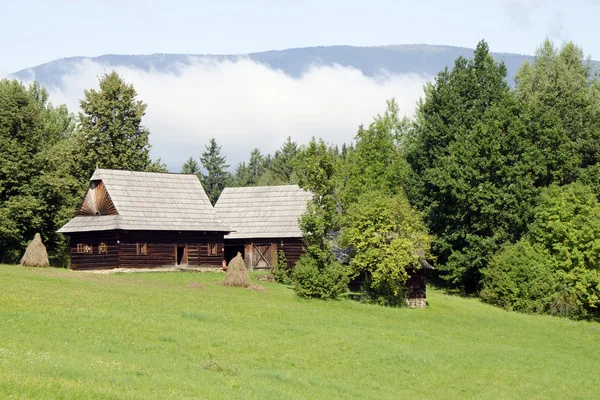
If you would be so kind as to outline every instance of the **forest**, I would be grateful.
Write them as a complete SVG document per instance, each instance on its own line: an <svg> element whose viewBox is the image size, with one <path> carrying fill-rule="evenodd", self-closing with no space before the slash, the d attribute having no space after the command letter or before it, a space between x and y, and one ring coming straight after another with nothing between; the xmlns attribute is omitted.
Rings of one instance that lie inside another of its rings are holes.
<svg viewBox="0 0 600 400"><path fill-rule="evenodd" d="M413 117L403 117L393 98L371 122L360 126L351 141L338 147L317 138L300 145L288 137L273 155L254 148L247 160L230 169L217 137L209 140L201 155L190 155L180 172L198 175L213 205L225 186L298 184L315 195L300 222L307 250L292 272L282 260L274 274L280 282L292 284L300 297L334 299L346 292L350 279L361 278L363 301L389 306L402 305L404 284L410 273L426 260L436 268L435 283L455 293L479 297L485 302L514 311L586 318L598 316L600 293L600 75L578 46L570 42L558 47L548 39L539 48L532 63L524 62L512 83L507 80L507 66L494 60L485 41L478 43L472 58L460 57L426 85ZM85 90L76 116L65 105L53 106L46 90L35 83L27 87L13 79L0 82L0 263L16 263L33 234L40 232L49 250L52 266L68 267L67 239L55 231L74 215L95 167L166 172L164 163L150 158L149 132L142 123L147 104L137 98L136 90L114 71L99 78L99 88Z"/></svg>

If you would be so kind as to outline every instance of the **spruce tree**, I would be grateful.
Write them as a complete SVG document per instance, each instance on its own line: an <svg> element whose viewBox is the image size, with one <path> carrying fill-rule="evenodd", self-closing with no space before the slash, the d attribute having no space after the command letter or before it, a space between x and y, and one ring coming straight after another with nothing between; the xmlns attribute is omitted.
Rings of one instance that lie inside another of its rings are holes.
<svg viewBox="0 0 600 400"><path fill-rule="evenodd" d="M255 148L251 153L249 162L240 162L236 168L235 174L232 180L232 185L240 187L254 186L258 184L259 180L266 170L267 162L266 157L262 155L259 149Z"/></svg>
<svg viewBox="0 0 600 400"><path fill-rule="evenodd" d="M201 175L201 169L199 163L192 158L194 157L189 157L189 159L185 161L182 167L181 172L181 173L186 174L193 174L198 176L199 178Z"/></svg>
<svg viewBox="0 0 600 400"><path fill-rule="evenodd" d="M291 137L288 137L280 149L276 151L270 166L270 170L273 175L273 179L282 182L279 184L285 184L296 183L297 179L294 172L294 163L299 154L299 149L296 142L291 141Z"/></svg>
<svg viewBox="0 0 600 400"><path fill-rule="evenodd" d="M226 157L221 155L221 146L219 146L214 138L211 138L208 145L204 147L207 149L201 155L200 160L205 171L201 176L201 180L204 188L212 204L214 205L225 187L230 178L230 174L227 172L228 164L226 164Z"/></svg>

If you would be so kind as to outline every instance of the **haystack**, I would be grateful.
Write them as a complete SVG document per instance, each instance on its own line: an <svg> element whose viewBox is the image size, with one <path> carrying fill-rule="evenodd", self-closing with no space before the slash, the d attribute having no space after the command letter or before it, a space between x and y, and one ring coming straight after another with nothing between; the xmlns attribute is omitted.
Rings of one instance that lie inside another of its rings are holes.
<svg viewBox="0 0 600 400"><path fill-rule="evenodd" d="M41 267L45 267L49 266L48 254L39 233L36 233L33 240L29 244L20 262L20 265L24 266Z"/></svg>
<svg viewBox="0 0 600 400"><path fill-rule="evenodd" d="M246 288L251 285L249 275L247 271L245 266L244 261L239 251L236 256L231 261L228 266L225 278L222 285L229 286L243 287Z"/></svg>

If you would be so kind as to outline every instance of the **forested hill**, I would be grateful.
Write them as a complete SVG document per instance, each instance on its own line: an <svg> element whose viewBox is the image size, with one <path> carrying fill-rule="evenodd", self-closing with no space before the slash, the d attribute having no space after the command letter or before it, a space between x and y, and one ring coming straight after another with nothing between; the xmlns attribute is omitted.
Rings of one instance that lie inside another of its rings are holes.
<svg viewBox="0 0 600 400"><path fill-rule="evenodd" d="M473 49L461 47L426 45L396 45L392 46L368 47L334 46L299 48L261 52L244 55L204 55L182 54L124 55L104 55L97 57L75 57L61 59L16 72L12 75L20 79L30 80L34 77L45 87L59 86L62 76L70 72L76 64L84 60L89 60L109 66L125 66L148 70L152 68L160 72L177 72L180 66L190 64L199 58L209 59L214 61L233 60L246 57L275 69L279 69L291 76L299 76L312 65L338 65L356 68L368 76L375 76L383 70L393 74L406 74L411 73L428 76L434 76L446 66L452 66L459 56L471 58L473 54ZM508 78L511 85L519 67L527 58L531 61L533 57L529 56L505 53L491 53L495 59L504 61L508 69Z"/></svg>

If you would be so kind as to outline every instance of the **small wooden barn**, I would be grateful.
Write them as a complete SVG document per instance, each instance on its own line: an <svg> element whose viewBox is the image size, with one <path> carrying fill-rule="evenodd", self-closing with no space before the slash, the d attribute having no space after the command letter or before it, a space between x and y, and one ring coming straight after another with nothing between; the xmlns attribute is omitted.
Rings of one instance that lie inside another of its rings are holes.
<svg viewBox="0 0 600 400"><path fill-rule="evenodd" d="M298 221L301 215L306 211L307 203L313 196L296 185L286 185L284 186L270 186L235 188L225 188L216 203L215 208L220 219L227 225L232 227L233 231L225 236L225 257L228 262L239 252L243 255L246 266L249 270L270 269L276 261L280 250L284 252L288 264L293 267L304 251L304 247Z"/></svg>
<svg viewBox="0 0 600 400"><path fill-rule="evenodd" d="M219 219L196 175L138 172L117 170L97 169L93 175L87 192L76 216L58 231L70 237L71 269L147 268L169 266L220 267L223 259L224 235L232 230Z"/></svg>

